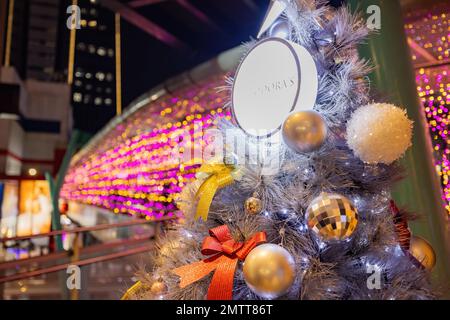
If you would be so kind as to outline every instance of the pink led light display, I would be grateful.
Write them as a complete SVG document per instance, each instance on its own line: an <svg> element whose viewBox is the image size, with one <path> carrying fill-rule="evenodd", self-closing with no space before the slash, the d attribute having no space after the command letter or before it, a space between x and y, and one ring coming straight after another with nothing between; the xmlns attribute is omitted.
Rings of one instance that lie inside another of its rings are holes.
<svg viewBox="0 0 450 320"><path fill-rule="evenodd" d="M446 204L446 209L450 214L450 184L449 177L450 173L449 120L450 96L450 52L449 48L450 36L450 7L447 5L436 7L429 12L414 12L409 15L410 20L405 26L406 33L413 40L423 49L428 53L428 60L416 52L412 52L412 57L417 66L416 77L417 89L421 100L428 125L430 136L433 144L436 169L441 179L443 198Z"/></svg>
<svg viewBox="0 0 450 320"><path fill-rule="evenodd" d="M74 158L66 178L61 194L62 198L108 209L114 212L146 217L148 219L179 215L175 201L185 184L195 178L195 172L202 160L201 151L207 143L204 136L206 130L215 126L221 118L231 119L229 114L221 109L227 94L223 92L218 92L217 88L224 83L223 75L207 79L202 84L182 89L177 92L148 103L116 126L90 147L88 152L83 152Z"/></svg>
<svg viewBox="0 0 450 320"><path fill-rule="evenodd" d="M443 190L443 196L446 203L446 208L450 213L450 185L449 181L450 169L449 127L450 87L449 66L433 68L420 69L416 76L419 95L422 101L434 149L435 162L437 171L441 179Z"/></svg>

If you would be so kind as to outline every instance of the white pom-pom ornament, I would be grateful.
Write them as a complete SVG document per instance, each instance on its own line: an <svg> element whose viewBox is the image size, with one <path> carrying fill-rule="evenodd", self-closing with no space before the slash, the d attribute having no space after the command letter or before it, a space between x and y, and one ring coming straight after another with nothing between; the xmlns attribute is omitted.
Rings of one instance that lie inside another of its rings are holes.
<svg viewBox="0 0 450 320"><path fill-rule="evenodd" d="M406 111L391 104L371 104L362 107L355 111L351 117L347 125L347 142L349 146L354 152L356 156L366 163L379 163L390 164L400 158L411 145L412 131L412 121L407 118Z"/></svg>

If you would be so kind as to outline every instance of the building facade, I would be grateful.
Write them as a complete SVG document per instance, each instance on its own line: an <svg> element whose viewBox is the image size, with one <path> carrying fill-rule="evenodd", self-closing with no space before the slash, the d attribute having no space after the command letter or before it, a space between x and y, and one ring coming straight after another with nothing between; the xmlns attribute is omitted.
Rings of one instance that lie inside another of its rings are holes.
<svg viewBox="0 0 450 320"><path fill-rule="evenodd" d="M97 0L0 0L0 5L2 9L0 34L1 52L0 95L3 102L0 108L2 127L2 146L0 150L0 174L9 175L27 175L28 169L36 169L40 175L45 171L56 172L59 154L64 150L72 128L91 133L97 132L117 113L117 69L121 66L117 62L117 30L120 19L111 11L99 5ZM70 7L75 4L79 9L77 22L79 29L71 30L66 23L71 16ZM8 149L7 136L17 141L24 137L23 145L28 144L30 151L23 147L13 151ZM37 163L31 163L31 159L36 159Z"/></svg>
<svg viewBox="0 0 450 320"><path fill-rule="evenodd" d="M37 199L49 196L48 184L44 179L47 172L55 176L58 172L73 129L93 133L99 130L116 114L117 62L117 30L120 18L112 12L102 7L94 0L0 0L0 102L0 186L0 236L9 236L47 231L50 211L37 204ZM46 216L44 228L30 231L26 222L37 215ZM72 5L77 5L80 29L71 29L67 22L71 17Z"/></svg>
<svg viewBox="0 0 450 320"><path fill-rule="evenodd" d="M66 1L66 6L76 3L80 9L80 29L72 31L75 40L68 52L73 51L73 59L69 59L68 71L74 73L67 75L72 86L72 94L71 101L73 109L74 127L83 131L93 133L102 128L116 113L116 30L116 16L113 12L99 5L98 1L84 0L72 1ZM70 38L71 30L64 28L62 38Z"/></svg>
<svg viewBox="0 0 450 320"><path fill-rule="evenodd" d="M2 58L2 64L0 68L0 97L3 102L0 107L0 129L2 133L0 139L0 175L4 178L19 177L42 177L45 172L55 173L66 146L72 123L70 104L70 88L66 83L63 69L58 69L57 59L60 55L60 48L58 44L58 28L61 5L59 0L1 0L1 7L6 9L6 13L1 20Z"/></svg>

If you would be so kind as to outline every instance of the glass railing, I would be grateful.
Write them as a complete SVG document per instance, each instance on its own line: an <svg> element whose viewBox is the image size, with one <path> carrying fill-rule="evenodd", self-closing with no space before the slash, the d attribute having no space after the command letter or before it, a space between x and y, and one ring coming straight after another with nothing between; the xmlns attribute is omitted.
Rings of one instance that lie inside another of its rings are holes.
<svg viewBox="0 0 450 320"><path fill-rule="evenodd" d="M170 217L151 221L147 220L127 218L116 222L83 227L71 225L62 230L36 235L8 237L0 239L0 299L118 299L121 295L134 281L134 275L138 268L144 261L147 266L151 265L149 251L153 250L155 240L164 223L169 223ZM64 250L55 250L55 243L59 237L62 241Z"/></svg>
<svg viewBox="0 0 450 320"><path fill-rule="evenodd" d="M34 300L49 299L56 300L79 299L85 300L92 299L109 299L118 300L123 294L134 282L134 275L139 265L144 261L148 262L149 258L148 252L144 252L121 257L116 259L96 262L91 264L80 267L80 285L79 289L70 289L67 284L70 275L67 270L44 273L37 276L29 277L23 279L5 282L0 285L0 299L9 300ZM25 269L30 270L37 268L30 265Z"/></svg>

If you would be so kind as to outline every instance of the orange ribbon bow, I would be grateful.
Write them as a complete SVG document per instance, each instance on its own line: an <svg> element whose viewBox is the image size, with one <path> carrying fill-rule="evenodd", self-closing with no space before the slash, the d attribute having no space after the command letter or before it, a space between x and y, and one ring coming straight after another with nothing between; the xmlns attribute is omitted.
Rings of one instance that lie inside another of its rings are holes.
<svg viewBox="0 0 450 320"><path fill-rule="evenodd" d="M390 200L390 207L393 215L395 231L401 248L404 250L409 251L411 238L411 233L409 229L408 222L393 200Z"/></svg>
<svg viewBox="0 0 450 320"><path fill-rule="evenodd" d="M207 297L208 300L232 300L232 294L234 275L237 265L238 260L243 261L252 249L262 243L266 242L266 232L258 232L246 242L236 242L232 237L229 229L227 225L223 225L209 230L210 236L204 239L201 252L205 255L215 255L197 262L177 268L171 271L180 277L180 288L183 288L203 278L215 270L208 290Z"/></svg>

